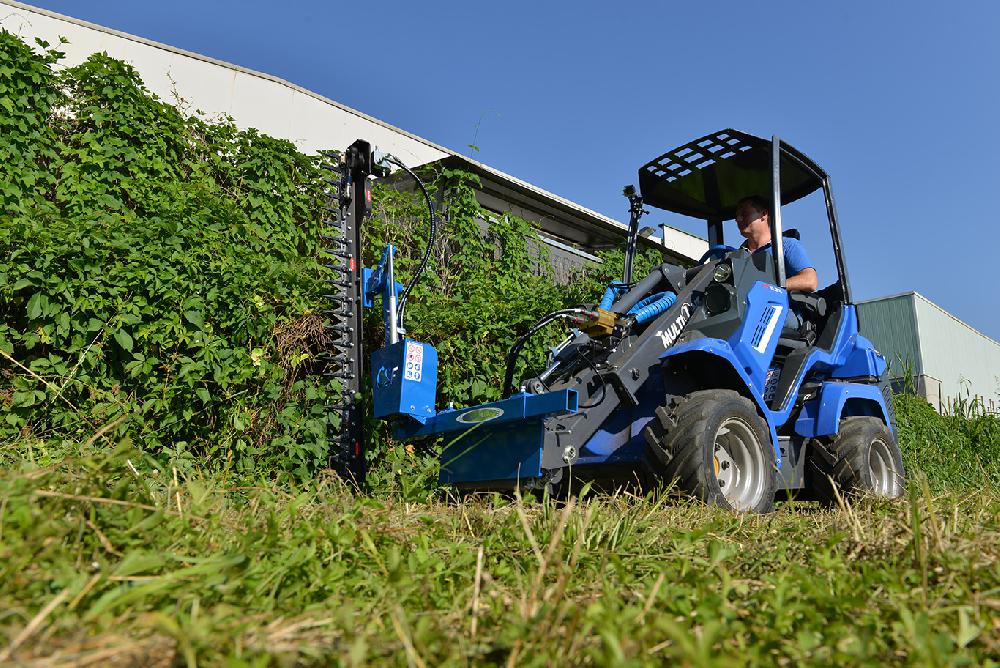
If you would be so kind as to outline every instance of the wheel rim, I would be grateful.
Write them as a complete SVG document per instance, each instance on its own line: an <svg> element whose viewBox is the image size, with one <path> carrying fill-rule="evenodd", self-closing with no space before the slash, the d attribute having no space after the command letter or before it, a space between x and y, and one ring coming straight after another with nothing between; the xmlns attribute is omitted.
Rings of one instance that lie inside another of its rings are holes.
<svg viewBox="0 0 1000 668"><path fill-rule="evenodd" d="M902 494L902 477L901 472L897 470L897 466L888 443L881 439L876 439L871 445L869 452L869 465L874 493L888 498L894 498Z"/></svg>
<svg viewBox="0 0 1000 668"><path fill-rule="evenodd" d="M766 488L766 475L764 458L759 440L750 425L741 419L733 417L724 421L720 426L714 441L713 463L715 475L723 495L729 505L738 510L747 510L757 507L761 501Z"/></svg>

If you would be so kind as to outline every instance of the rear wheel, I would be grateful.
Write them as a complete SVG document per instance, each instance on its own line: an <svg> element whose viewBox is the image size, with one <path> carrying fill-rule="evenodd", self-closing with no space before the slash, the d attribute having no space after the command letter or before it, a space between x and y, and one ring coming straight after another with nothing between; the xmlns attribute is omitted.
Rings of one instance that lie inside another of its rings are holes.
<svg viewBox="0 0 1000 668"><path fill-rule="evenodd" d="M829 506L836 503L837 493L847 497L867 493L891 499L901 496L905 488L905 474L901 453L895 438L883 421L877 418L857 416L845 418L841 422L838 434L831 438L819 439L811 442L807 456L807 481L818 499Z"/></svg>
<svg viewBox="0 0 1000 668"><path fill-rule="evenodd" d="M766 423L748 399L731 390L706 390L692 393L656 410L656 417L648 424L644 432L648 447L647 462L655 478L664 483L675 482L678 489L707 503L740 511L763 513L773 509L777 478L774 452Z"/></svg>

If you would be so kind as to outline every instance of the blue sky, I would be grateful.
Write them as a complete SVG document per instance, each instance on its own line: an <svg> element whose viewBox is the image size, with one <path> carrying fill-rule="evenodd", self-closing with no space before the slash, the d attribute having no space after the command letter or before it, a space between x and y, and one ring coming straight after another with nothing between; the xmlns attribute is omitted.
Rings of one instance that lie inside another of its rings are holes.
<svg viewBox="0 0 1000 668"><path fill-rule="evenodd" d="M170 2L35 0L36 5L282 77L620 220L627 219L621 187L636 180L637 167L674 145L727 126L766 136L777 133L816 160L831 174L842 224L849 270L857 300L915 289L996 340L1000 338L1000 300L995 293L1000 235L996 198L1000 176L1000 3L978 0L963 2L695 2L407 2L353 3L301 0L278 3L255 0L174 0ZM835 279L821 199L816 195L785 210L785 227L798 227L819 265L822 285ZM644 222L666 222L703 235L703 223L654 211ZM736 236L735 223L728 223L727 237Z"/></svg>

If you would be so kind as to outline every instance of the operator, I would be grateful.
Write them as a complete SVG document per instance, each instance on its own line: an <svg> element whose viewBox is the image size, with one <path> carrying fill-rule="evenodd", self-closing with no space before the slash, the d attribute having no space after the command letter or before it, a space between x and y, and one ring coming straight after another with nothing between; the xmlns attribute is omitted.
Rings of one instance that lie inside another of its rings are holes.
<svg viewBox="0 0 1000 668"><path fill-rule="evenodd" d="M771 251L770 204L763 196L751 195L740 200L737 205L735 219L741 234L747 239L741 247L749 250L752 254ZM818 276L813 264L801 242L793 237L784 237L782 241L786 278L786 289L790 292L815 292L818 286Z"/></svg>

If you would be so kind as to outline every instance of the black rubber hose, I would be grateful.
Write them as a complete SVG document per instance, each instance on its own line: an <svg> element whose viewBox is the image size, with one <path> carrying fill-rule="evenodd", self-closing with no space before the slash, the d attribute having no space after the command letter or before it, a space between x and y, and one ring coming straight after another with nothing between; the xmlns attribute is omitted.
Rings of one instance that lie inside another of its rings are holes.
<svg viewBox="0 0 1000 668"><path fill-rule="evenodd" d="M631 290L620 298L614 305L611 310L615 313L627 313L629 309L649 294L653 292L665 278L664 270L664 264L655 268L651 273L634 285Z"/></svg>
<svg viewBox="0 0 1000 668"><path fill-rule="evenodd" d="M403 316L408 297L425 270L436 239L437 223L436 211L432 200L421 179L399 159L391 155L387 155L386 160L398 166L409 174L414 180L424 196L429 213L429 234L427 246L421 261L415 273L404 290L397 307L397 323L402 329Z"/></svg>
<svg viewBox="0 0 1000 668"><path fill-rule="evenodd" d="M588 311L584 309L564 309L545 315L538 321L523 335L517 340L506 357L506 368L502 396L507 397L513 393L513 377L518 357L526 342L535 334L547 325L558 319L578 315L587 315Z"/></svg>

